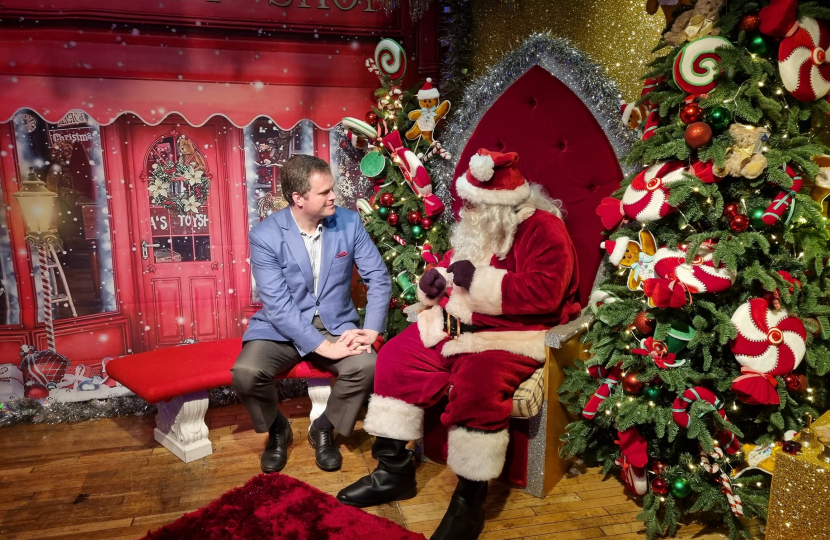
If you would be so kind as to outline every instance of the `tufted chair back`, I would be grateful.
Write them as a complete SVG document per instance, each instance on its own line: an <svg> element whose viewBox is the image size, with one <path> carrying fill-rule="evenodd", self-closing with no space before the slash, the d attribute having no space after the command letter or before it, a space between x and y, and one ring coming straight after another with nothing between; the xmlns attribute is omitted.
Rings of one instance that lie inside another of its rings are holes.
<svg viewBox="0 0 830 540"><path fill-rule="evenodd" d="M610 142L591 112L567 86L540 66L534 66L506 90L481 119L461 155L454 175L455 179L466 171L471 157L480 147L502 152L515 150L520 156L518 167L528 181L543 185L549 195L562 201L565 214L565 223L576 249L579 267L579 302L585 307L601 260L602 224L595 211L602 198L608 196L621 184L623 173ZM457 215L461 205L453 184L454 211Z"/></svg>

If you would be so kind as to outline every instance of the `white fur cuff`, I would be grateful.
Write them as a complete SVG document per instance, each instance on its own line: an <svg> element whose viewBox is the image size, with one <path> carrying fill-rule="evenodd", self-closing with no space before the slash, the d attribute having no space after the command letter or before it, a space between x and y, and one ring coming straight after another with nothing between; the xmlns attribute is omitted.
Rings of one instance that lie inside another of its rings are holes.
<svg viewBox="0 0 830 540"><path fill-rule="evenodd" d="M499 315L503 314L502 302L503 302L502 291L502 282L508 271L489 266L477 268L474 274L474 278L470 287L470 306L473 312L488 315Z"/></svg>
<svg viewBox="0 0 830 540"><path fill-rule="evenodd" d="M507 446L509 441L509 435L507 429L494 432L471 431L459 426L449 428L448 441L448 455L447 464L457 475L475 481L485 481L497 478L501 473L504 466Z"/></svg>
<svg viewBox="0 0 830 540"><path fill-rule="evenodd" d="M444 310L440 306L436 305L419 313L417 319L417 324L421 340L424 346L428 348L432 348L448 337L445 328Z"/></svg>
<svg viewBox="0 0 830 540"><path fill-rule="evenodd" d="M424 411L420 408L395 398L379 396L373 393L370 399L366 416L363 425L364 430L371 435L406 441L421 439L423 435L423 425Z"/></svg>

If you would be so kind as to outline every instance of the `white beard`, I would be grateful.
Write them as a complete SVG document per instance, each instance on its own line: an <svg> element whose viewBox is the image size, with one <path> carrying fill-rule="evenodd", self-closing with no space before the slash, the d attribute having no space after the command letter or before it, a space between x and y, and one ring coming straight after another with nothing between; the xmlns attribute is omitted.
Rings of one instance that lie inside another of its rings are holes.
<svg viewBox="0 0 830 540"><path fill-rule="evenodd" d="M495 254L502 260L511 249L519 219L515 209L509 206L480 204L474 209L463 208L459 215L460 219L453 228L451 239L451 244L454 249L453 261L470 260L475 266L489 266L491 258Z"/></svg>

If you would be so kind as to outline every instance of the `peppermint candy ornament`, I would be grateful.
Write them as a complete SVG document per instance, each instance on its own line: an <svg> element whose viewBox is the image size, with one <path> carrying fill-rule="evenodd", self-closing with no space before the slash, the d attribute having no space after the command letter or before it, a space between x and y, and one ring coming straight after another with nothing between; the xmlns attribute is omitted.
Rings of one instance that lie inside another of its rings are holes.
<svg viewBox="0 0 830 540"><path fill-rule="evenodd" d="M718 65L722 58L715 50L721 47L733 47L732 43L728 39L718 36L706 36L694 40L683 47L674 60L673 77L676 84L684 91L690 94L704 94L713 90L717 85L716 76L719 71Z"/></svg>
<svg viewBox="0 0 830 540"><path fill-rule="evenodd" d="M645 468L648 462L647 442L635 426L623 431L618 431L618 438L615 442L619 443L621 454L620 458L616 460L615 464L621 467L621 476L629 490L639 495L644 495L648 490L647 476Z"/></svg>
<svg viewBox="0 0 830 540"><path fill-rule="evenodd" d="M825 23L809 17L805 17L800 20L794 33L782 40L779 49L779 70L784 87L790 92L792 96L801 101L810 102L826 95L830 89L830 64L827 57L827 50L830 46L830 33Z"/></svg>
<svg viewBox="0 0 830 540"><path fill-rule="evenodd" d="M803 322L797 317L785 309L772 310L767 299L755 298L741 305L733 315L731 319L738 333L737 337L729 343L736 360L742 365L742 375L733 380L732 389L741 401L752 404L777 405L780 400L776 389L777 381L774 376L788 374L798 367L804 356L806 349L806 332Z"/></svg>
<svg viewBox="0 0 830 540"><path fill-rule="evenodd" d="M694 294L711 292L716 293L725 291L733 284L736 278L736 272L729 270L724 264L715 264L713 258L714 248L713 244L703 244L690 264L686 264L687 250L683 248L676 249L660 248L655 255L654 269L658 279L650 280L646 294L656 307L679 307L686 304L686 292ZM680 286L672 285L675 280Z"/></svg>

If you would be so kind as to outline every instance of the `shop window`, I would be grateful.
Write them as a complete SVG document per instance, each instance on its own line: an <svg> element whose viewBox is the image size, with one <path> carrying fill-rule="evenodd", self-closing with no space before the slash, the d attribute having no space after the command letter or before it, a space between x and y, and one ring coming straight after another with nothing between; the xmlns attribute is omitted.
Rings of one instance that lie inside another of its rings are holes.
<svg viewBox="0 0 830 540"><path fill-rule="evenodd" d="M0 325L20 325L20 308L17 280L14 270L12 251L7 218L7 210L4 205L0 205ZM0 201L4 200L3 185L0 181Z"/></svg>
<svg viewBox="0 0 830 540"><path fill-rule="evenodd" d="M61 244L55 251L57 260L49 259L48 263L52 292L53 319L59 319L115 311L116 304L112 256L111 227L99 127L87 114L79 110L70 111L56 124L46 122L34 111L23 109L14 116L15 141L19 167L18 176L20 180L27 178L31 171L44 181L48 190L57 193L53 225L57 231ZM43 320L44 301L41 279L34 279L38 297L39 320ZM32 261L38 261L37 248L31 248Z"/></svg>

